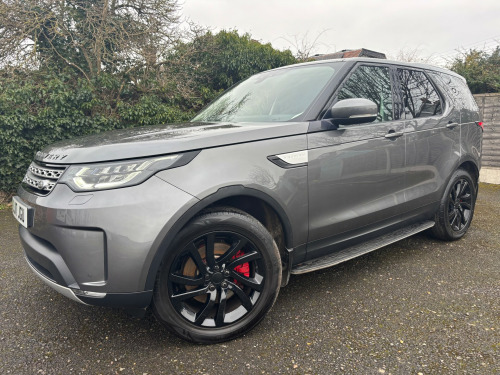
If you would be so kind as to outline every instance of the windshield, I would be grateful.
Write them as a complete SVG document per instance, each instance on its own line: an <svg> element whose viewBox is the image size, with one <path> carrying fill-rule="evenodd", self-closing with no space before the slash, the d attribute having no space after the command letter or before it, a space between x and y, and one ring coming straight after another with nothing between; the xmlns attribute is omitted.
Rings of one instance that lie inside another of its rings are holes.
<svg viewBox="0 0 500 375"><path fill-rule="evenodd" d="M303 66L264 72L253 76L240 83L225 93L198 114L192 121L213 122L266 122L289 121L298 117L307 109L333 76L335 72L334 66L323 64L308 66Z"/></svg>

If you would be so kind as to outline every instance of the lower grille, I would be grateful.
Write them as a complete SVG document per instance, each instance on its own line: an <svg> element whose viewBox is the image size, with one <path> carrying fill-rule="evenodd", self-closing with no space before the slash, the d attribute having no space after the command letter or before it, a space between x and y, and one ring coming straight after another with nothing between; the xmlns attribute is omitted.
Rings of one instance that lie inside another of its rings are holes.
<svg viewBox="0 0 500 375"><path fill-rule="evenodd" d="M56 282L54 277L47 269L42 266L29 256L26 253L26 258L29 262L33 268L34 268L43 275L49 279L54 282Z"/></svg>
<svg viewBox="0 0 500 375"><path fill-rule="evenodd" d="M64 172L67 166L56 165L52 165L33 161L30 165L23 180L23 187L32 192L38 195L48 195L54 188L57 182Z"/></svg>

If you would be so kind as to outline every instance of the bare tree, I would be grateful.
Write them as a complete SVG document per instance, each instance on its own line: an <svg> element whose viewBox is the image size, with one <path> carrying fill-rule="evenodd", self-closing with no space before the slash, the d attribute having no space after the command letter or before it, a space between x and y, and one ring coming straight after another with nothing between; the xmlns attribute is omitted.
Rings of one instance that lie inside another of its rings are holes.
<svg viewBox="0 0 500 375"><path fill-rule="evenodd" d="M53 64L70 66L76 69L89 80L96 77L103 71L114 72L145 68L156 64L160 56L178 40L177 30L178 16L177 0L1 0L0 5L0 64L14 66L49 66Z"/></svg>
<svg viewBox="0 0 500 375"><path fill-rule="evenodd" d="M309 59L312 55L314 50L316 50L319 46L324 44L319 42L320 38L327 32L332 29L326 29L319 32L313 39L309 34L309 30L305 34L299 35L297 34L292 36L291 39L283 37L281 38L287 42L292 46L292 49L296 51L295 56L299 61L305 61Z"/></svg>
<svg viewBox="0 0 500 375"><path fill-rule="evenodd" d="M422 55L422 50L418 47L413 48L407 47L403 47L405 48L400 49L395 56L388 56L392 59L397 61L406 62L429 63L429 64L434 62L435 58L433 55L427 56Z"/></svg>

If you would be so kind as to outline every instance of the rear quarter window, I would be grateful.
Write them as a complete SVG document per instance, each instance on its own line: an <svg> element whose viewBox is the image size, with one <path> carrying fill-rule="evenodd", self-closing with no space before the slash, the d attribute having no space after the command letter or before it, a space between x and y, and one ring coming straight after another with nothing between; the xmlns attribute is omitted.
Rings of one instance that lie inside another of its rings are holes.
<svg viewBox="0 0 500 375"><path fill-rule="evenodd" d="M453 101L455 106L459 109L463 109L471 111L478 111L477 105L465 81L458 77L448 74L440 72L429 72L432 77L439 85L439 87L449 95Z"/></svg>

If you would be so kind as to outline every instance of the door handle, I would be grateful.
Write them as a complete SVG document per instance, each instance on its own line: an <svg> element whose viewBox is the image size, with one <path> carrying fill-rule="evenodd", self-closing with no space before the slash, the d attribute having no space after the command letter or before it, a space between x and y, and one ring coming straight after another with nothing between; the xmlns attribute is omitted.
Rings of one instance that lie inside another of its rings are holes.
<svg viewBox="0 0 500 375"><path fill-rule="evenodd" d="M392 139L394 139L404 135L404 133L402 132L395 132L394 131L387 133L385 136L385 138Z"/></svg>
<svg viewBox="0 0 500 375"><path fill-rule="evenodd" d="M459 125L458 123L450 121L446 126L448 129L452 129Z"/></svg>

